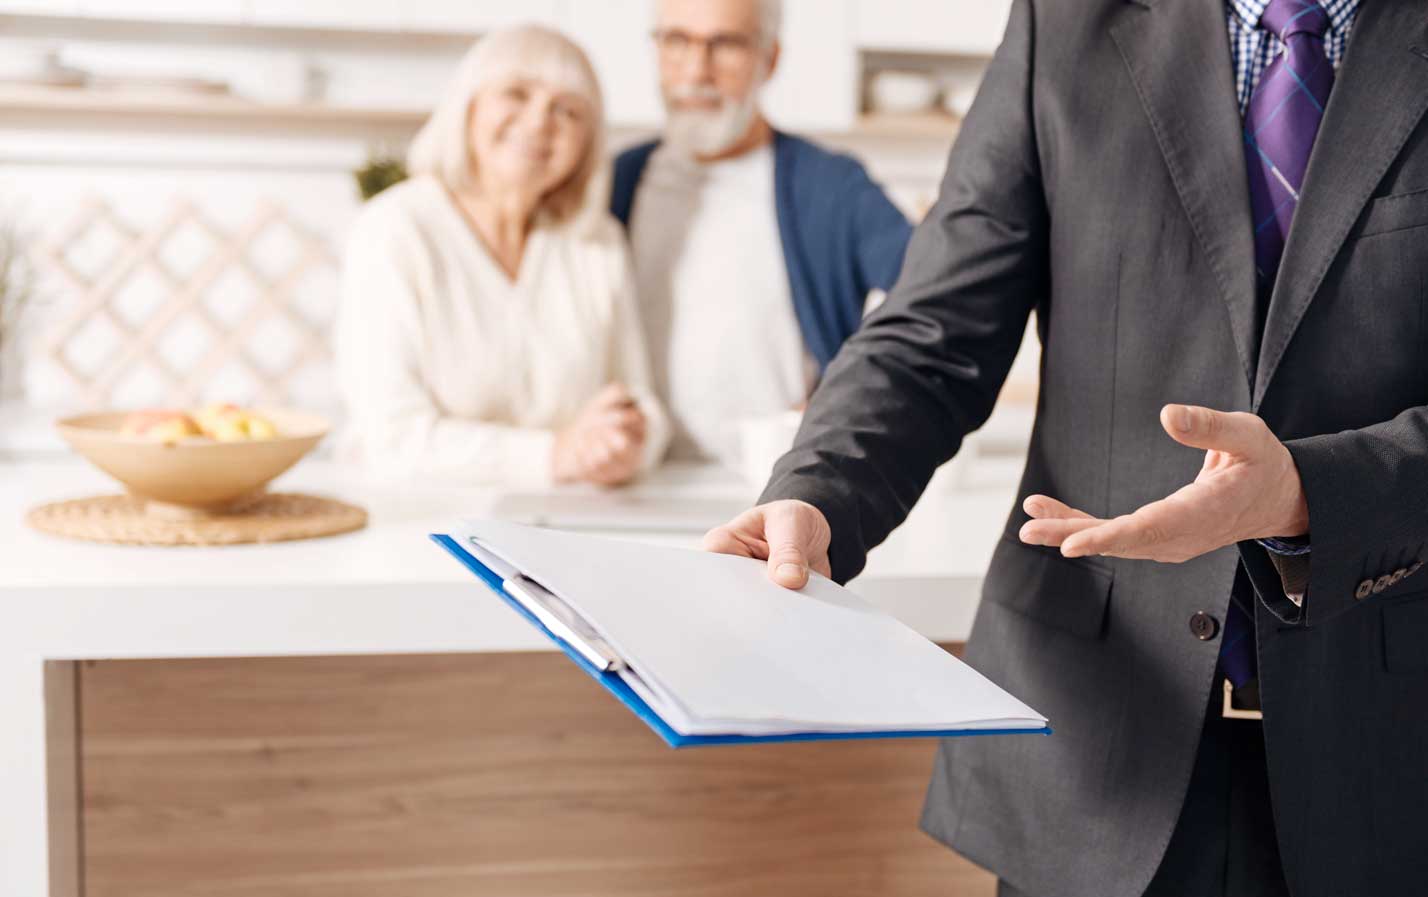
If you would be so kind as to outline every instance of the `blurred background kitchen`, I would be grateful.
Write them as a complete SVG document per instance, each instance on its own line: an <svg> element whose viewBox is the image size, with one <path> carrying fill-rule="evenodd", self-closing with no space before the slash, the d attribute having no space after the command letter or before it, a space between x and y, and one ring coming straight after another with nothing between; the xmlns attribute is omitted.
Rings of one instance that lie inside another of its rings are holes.
<svg viewBox="0 0 1428 897"><path fill-rule="evenodd" d="M591 57L604 89L612 152L653 135L662 119L648 0L495 2L423 0L395 3L239 0L47 0L0 4L5 52L0 67L0 214L8 252L24 255L41 278L22 331L8 334L0 385L4 398L1 448L15 451L56 446L50 413L108 402L128 407L207 400L285 402L336 411L329 336L337 299L338 258L363 194L377 189L425 118L461 55L481 32L521 22L549 23L574 37ZM1005 20L1006 4L925 0L804 2L786 2L782 61L764 96L770 119L778 126L856 155L914 221L934 197L948 148ZM1007 397L1025 402L1036 366L1023 357ZM168 301L181 291L192 300L177 310ZM9 286L6 305L19 301L20 286ZM89 296L81 321L69 312ZM68 319L69 326L45 328L45 320Z"/></svg>
<svg viewBox="0 0 1428 897"><path fill-rule="evenodd" d="M344 463L330 436L273 485L345 501L362 513L345 534L307 542L203 548L99 544L39 533L23 520L37 505L120 488L71 452L54 421L78 413L225 403L297 409L343 427L333 347L344 245L365 200L401 178L407 148L473 40L513 24L540 23L564 32L587 52L603 89L608 156L655 136L663 123L651 0L0 0L0 589L16 616L0 632L1 775L0 892L9 895L347 894L991 894L992 879L916 832L916 814L933 749L930 742L786 746L677 756L667 751L424 543L426 533L457 516L482 512L684 545L754 497L797 426L797 412L729 422L732 452L712 464L668 463L623 490L378 481ZM771 124L857 158L913 223L934 199L952 142L1006 21L1007 0L784 0L780 63L762 98ZM940 473L905 528L877 550L854 587L954 651L969 628L981 574L1015 490L1036 397L1037 351L1030 334L992 419Z"/></svg>

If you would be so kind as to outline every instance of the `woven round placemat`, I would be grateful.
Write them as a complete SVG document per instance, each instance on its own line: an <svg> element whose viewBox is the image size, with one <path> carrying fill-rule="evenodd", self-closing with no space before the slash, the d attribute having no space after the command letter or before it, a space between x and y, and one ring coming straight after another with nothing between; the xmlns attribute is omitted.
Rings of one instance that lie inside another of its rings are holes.
<svg viewBox="0 0 1428 897"><path fill-rule="evenodd" d="M160 546L181 545L223 545L285 541L340 534L364 527L368 518L365 509L331 499L296 493L266 493L236 513L178 520L147 512L145 500L129 495L104 495L45 504L29 511L25 520L33 528L54 535L104 543Z"/></svg>

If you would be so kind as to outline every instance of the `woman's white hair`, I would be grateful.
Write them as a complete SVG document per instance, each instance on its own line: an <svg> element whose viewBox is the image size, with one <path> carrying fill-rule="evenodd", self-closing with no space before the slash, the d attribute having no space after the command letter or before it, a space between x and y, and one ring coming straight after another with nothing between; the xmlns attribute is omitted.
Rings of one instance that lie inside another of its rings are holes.
<svg viewBox="0 0 1428 897"><path fill-rule="evenodd" d="M479 161L469 143L471 108L478 93L488 85L516 79L530 79L582 96L591 106L590 137L584 155L569 178L547 194L539 211L553 223L566 223L590 209L603 209L608 201L609 178L604 169L605 128L603 100L597 77L586 55L573 41L556 31L542 26L526 25L495 31L479 39L465 54L437 106L413 140L407 155L407 167L412 175L430 175L454 191L472 186Z"/></svg>

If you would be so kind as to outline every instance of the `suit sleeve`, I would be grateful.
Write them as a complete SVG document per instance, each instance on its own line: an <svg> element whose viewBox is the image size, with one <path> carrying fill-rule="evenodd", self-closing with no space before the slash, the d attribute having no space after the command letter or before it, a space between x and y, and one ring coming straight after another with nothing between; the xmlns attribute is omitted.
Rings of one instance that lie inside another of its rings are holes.
<svg viewBox="0 0 1428 897"><path fill-rule="evenodd" d="M1031 98L1033 22L1030 0L1015 0L1006 32L952 151L936 204L913 234L901 275L886 301L843 346L812 397L793 449L778 462L760 501L793 498L809 501L825 514L833 531L830 558L834 580L845 583L863 568L867 553L905 519L936 469L956 452L965 436L986 421L1022 339L1029 313L1046 296L1048 219L1040 177Z"/></svg>
<svg viewBox="0 0 1428 897"><path fill-rule="evenodd" d="M1365 601L1397 595L1424 585L1416 578L1410 586L1401 584L1421 566L1428 541L1428 518L1416 498L1428 494L1428 407L1414 407L1383 423L1360 429L1290 440L1285 443L1299 471L1308 507L1313 548L1301 607L1290 600L1263 546L1241 543L1241 554L1262 601L1284 622L1309 626L1325 623Z"/></svg>

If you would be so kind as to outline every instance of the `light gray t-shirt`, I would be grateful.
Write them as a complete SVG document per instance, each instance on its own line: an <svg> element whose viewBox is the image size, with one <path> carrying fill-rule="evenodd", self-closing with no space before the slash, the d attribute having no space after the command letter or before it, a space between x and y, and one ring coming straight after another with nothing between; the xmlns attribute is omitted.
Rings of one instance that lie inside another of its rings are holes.
<svg viewBox="0 0 1428 897"><path fill-rule="evenodd" d="M766 146L732 159L702 164L665 145L653 152L636 194L630 226L637 294L648 339L655 390L672 418L671 460L717 460L736 468L739 461L738 423L743 419L781 413L804 403L818 370L805 347L793 307L776 215L772 147Z"/></svg>

